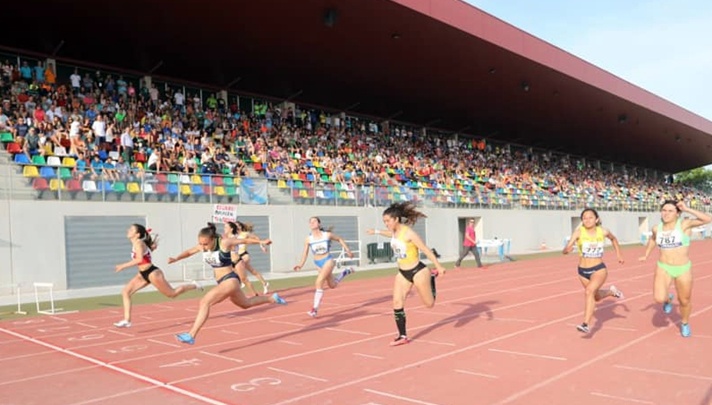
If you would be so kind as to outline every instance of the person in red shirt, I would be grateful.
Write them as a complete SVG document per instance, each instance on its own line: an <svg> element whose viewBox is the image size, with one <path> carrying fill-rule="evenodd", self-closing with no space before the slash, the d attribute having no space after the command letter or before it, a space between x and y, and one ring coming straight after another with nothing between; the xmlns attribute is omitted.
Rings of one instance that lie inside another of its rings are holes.
<svg viewBox="0 0 712 405"><path fill-rule="evenodd" d="M476 245L475 222L474 218L470 218L467 222L463 243L463 247L464 247L460 256L455 263L455 267L459 268L462 261L471 251L475 258L478 268L482 268L483 266L481 262L479 251L477 249Z"/></svg>

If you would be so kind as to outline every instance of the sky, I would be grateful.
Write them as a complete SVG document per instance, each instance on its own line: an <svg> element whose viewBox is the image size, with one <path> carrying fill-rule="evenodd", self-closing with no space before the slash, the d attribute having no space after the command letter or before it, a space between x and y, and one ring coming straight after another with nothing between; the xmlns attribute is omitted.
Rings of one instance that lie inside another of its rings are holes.
<svg viewBox="0 0 712 405"><path fill-rule="evenodd" d="M594 1L572 0L463 0L481 10L595 65L621 78L707 119L712 121L712 0L690 0L600 0Z"/></svg>

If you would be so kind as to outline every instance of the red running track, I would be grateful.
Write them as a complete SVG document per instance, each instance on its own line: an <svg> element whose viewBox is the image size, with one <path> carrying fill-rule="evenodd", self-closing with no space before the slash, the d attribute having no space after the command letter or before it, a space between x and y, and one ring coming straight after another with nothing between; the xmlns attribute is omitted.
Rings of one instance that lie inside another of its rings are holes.
<svg viewBox="0 0 712 405"><path fill-rule="evenodd" d="M405 303L411 344L393 348L388 344L396 335L391 306L392 278L345 282L336 290L327 290L318 319L307 317L313 295L311 287L284 291L289 306L268 305L244 311L225 303L217 305L194 346L183 346L174 341L174 334L188 329L194 318L198 299L136 306L132 329L114 329L111 323L122 317L118 308L0 322L0 404L229 404L252 405L269 404L408 405L657 404L712 405L712 241L695 242L691 249L695 279L691 339L679 337L677 305L668 317L652 299L653 257L646 263L637 262L643 248L623 250L626 263L619 266L608 252L609 280L626 293L625 300L606 299L599 304L590 335L582 335L574 329L582 319L583 291L576 276L576 257L568 256L504 263L483 270L470 268L451 272L438 279L438 302L433 309L424 309L414 294Z"/></svg>

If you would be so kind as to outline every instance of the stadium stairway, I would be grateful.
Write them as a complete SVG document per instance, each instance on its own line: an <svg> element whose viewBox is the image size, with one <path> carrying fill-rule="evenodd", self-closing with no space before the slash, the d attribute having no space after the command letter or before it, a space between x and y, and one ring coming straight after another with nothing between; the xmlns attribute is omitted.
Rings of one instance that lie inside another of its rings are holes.
<svg viewBox="0 0 712 405"><path fill-rule="evenodd" d="M39 193L33 189L31 182L22 175L22 167L13 162L13 156L4 149L0 147L0 199L39 199Z"/></svg>

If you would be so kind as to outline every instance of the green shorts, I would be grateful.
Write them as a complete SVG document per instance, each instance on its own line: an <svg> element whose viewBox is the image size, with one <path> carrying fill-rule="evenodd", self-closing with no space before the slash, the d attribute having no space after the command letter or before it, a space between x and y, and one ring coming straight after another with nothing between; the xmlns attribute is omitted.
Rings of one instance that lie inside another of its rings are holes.
<svg viewBox="0 0 712 405"><path fill-rule="evenodd" d="M658 267L662 269L668 273L672 278L676 278L682 275L691 269L691 261L683 265L674 265L668 264L658 261L657 263Z"/></svg>

